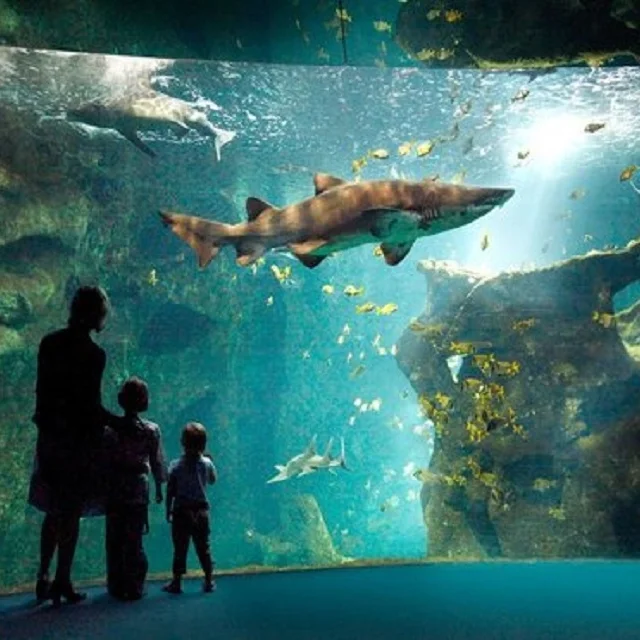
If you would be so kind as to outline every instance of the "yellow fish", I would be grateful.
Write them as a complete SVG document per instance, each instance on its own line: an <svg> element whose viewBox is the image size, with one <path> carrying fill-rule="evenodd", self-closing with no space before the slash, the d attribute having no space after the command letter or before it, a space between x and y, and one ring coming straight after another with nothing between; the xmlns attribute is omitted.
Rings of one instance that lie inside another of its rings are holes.
<svg viewBox="0 0 640 640"><path fill-rule="evenodd" d="M429 21L432 21L436 19L441 16L441 11L440 9L436 9L434 8L427 12L426 16Z"/></svg>
<svg viewBox="0 0 640 640"><path fill-rule="evenodd" d="M389 22L383 21L374 21L373 24L374 29L379 32L392 32L392 26Z"/></svg>
<svg viewBox="0 0 640 640"><path fill-rule="evenodd" d="M475 348L472 342L458 342L452 341L449 348L452 353L462 355L467 355L471 354L475 352Z"/></svg>
<svg viewBox="0 0 640 640"><path fill-rule="evenodd" d="M365 293L365 289L363 286L359 287L355 287L355 286L350 284L344 287L343 293L347 296L352 297L359 296Z"/></svg>
<svg viewBox="0 0 640 640"><path fill-rule="evenodd" d="M405 156L409 154L411 150L412 146L412 142L405 142L398 147L398 154L401 156Z"/></svg>
<svg viewBox="0 0 640 640"><path fill-rule="evenodd" d="M274 276L281 284L285 282L290 278L291 274L291 267L287 266L281 269L275 265L271 265L271 270Z"/></svg>
<svg viewBox="0 0 640 640"><path fill-rule="evenodd" d="M427 141L417 146L416 153L418 157L422 157L430 154L433 149L434 145L432 141Z"/></svg>
<svg viewBox="0 0 640 640"><path fill-rule="evenodd" d="M488 234L484 234L481 240L481 242L480 247L482 251L485 251L489 246L489 236Z"/></svg>
<svg viewBox="0 0 640 640"><path fill-rule="evenodd" d="M386 305L380 306L376 308L376 313L379 315L390 315L398 310L398 305L394 303L387 303Z"/></svg>
<svg viewBox="0 0 640 640"><path fill-rule="evenodd" d="M445 20L450 23L460 22L463 18L463 13L458 10L452 10L450 9L445 11L444 16Z"/></svg>
<svg viewBox="0 0 640 640"><path fill-rule="evenodd" d="M439 405L444 409L448 409L453 403L452 399L448 396L439 391L435 394L434 398Z"/></svg>
<svg viewBox="0 0 640 640"><path fill-rule="evenodd" d="M535 325L537 321L533 318L517 321L512 322L512 330L521 333L531 328Z"/></svg>
<svg viewBox="0 0 640 640"><path fill-rule="evenodd" d="M331 295L333 294L335 290L334 286L327 284L326 284L322 286L322 292L326 294L327 295Z"/></svg>
<svg viewBox="0 0 640 640"><path fill-rule="evenodd" d="M592 320L600 324L605 328L610 328L615 325L615 315L604 312L594 311L592 315Z"/></svg>
<svg viewBox="0 0 640 640"><path fill-rule="evenodd" d="M151 286L156 286L158 282L157 274L156 269L151 269L148 275L147 280L148 284Z"/></svg>
<svg viewBox="0 0 640 640"><path fill-rule="evenodd" d="M377 306L373 303L371 302L367 302L356 306L356 313L360 314L369 313L375 310Z"/></svg>
<svg viewBox="0 0 640 640"><path fill-rule="evenodd" d="M619 178L621 182L625 181L629 181L634 175L638 169L638 166L634 165L629 165L622 171Z"/></svg>
<svg viewBox="0 0 640 640"><path fill-rule="evenodd" d="M352 162L352 169L353 173L358 173L367 164L367 160L366 155L362 157L357 159Z"/></svg>
<svg viewBox="0 0 640 640"><path fill-rule="evenodd" d="M365 365L361 364L359 364L350 374L350 379L354 379L358 377L363 374L366 369Z"/></svg>
<svg viewBox="0 0 640 640"><path fill-rule="evenodd" d="M389 157L389 153L386 149L380 148L370 152L371 157L375 158L376 159L386 159Z"/></svg>
<svg viewBox="0 0 640 640"><path fill-rule="evenodd" d="M340 21L347 22L352 22L352 19L346 9L338 9L340 8L336 9L336 16Z"/></svg>
<svg viewBox="0 0 640 640"><path fill-rule="evenodd" d="M377 246L373 248L373 255L376 257L381 257L384 255L382 250L380 246Z"/></svg>

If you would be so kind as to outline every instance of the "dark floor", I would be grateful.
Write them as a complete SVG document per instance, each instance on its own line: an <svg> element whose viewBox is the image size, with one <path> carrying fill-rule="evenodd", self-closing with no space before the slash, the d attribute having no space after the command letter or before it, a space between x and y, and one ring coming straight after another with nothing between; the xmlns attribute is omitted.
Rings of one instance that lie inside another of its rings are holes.
<svg viewBox="0 0 640 640"><path fill-rule="evenodd" d="M0 638L15 640L26 638L51 639L70 638L123 640L205 638L244 640L261 640L290 638L334 640L343 639L456 640L460 639L505 640L554 639L599 640L640 639L640 562L568 562L564 563L506 563L399 566L229 577L219 578L217 593L202 594L199 581L187 582L184 595L170 596L161 592L159 583L149 583L147 596L139 603L122 603L111 600L101 589L91 589L87 602L54 610L48 605L36 608L30 595L0 598Z"/></svg>

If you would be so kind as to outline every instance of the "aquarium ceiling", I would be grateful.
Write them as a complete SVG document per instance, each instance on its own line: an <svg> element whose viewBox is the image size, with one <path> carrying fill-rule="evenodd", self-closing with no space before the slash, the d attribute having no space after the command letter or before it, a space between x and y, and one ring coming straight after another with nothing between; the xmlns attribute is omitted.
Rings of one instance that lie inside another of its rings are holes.
<svg viewBox="0 0 640 640"><path fill-rule="evenodd" d="M51 0L45 4L36 0L0 0L0 45L145 56L313 65L403 66L509 68L586 64L590 66L637 64L639 52L640 0L481 0L246 0L242 2L152 0Z"/></svg>

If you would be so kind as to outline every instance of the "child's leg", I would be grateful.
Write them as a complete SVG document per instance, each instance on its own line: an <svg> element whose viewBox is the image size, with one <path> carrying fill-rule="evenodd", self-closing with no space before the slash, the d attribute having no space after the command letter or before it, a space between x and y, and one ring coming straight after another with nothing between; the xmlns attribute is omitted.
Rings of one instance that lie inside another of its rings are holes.
<svg viewBox="0 0 640 640"><path fill-rule="evenodd" d="M123 515L120 508L112 506L109 507L106 519L106 535L105 539L106 551L107 573L107 588L109 593L116 597L123 597L125 589L124 586L124 571L125 567L123 554L124 538Z"/></svg>
<svg viewBox="0 0 640 640"><path fill-rule="evenodd" d="M127 508L124 526L124 547L123 551L124 567L124 582L127 595L130 599L137 599L143 596L144 584L148 568L148 562L143 545L143 535L147 520L147 505L133 505Z"/></svg>
<svg viewBox="0 0 640 640"><path fill-rule="evenodd" d="M186 564L188 548L190 536L189 514L184 511L179 509L175 509L173 515L171 530L174 550L173 565L172 567L173 577L172 581L163 587L163 590L173 593L181 593L181 578L186 572Z"/></svg>
<svg viewBox="0 0 640 640"><path fill-rule="evenodd" d="M205 590L209 591L213 590L213 563L210 550L210 544L209 540L210 534L209 514L207 509L201 509L194 513L194 518L192 534L195 548L202 569L205 577Z"/></svg>

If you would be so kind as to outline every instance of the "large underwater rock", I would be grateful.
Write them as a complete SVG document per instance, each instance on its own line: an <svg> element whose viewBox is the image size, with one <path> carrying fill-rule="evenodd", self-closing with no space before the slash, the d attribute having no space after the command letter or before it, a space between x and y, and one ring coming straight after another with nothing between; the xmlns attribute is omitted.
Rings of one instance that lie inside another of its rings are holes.
<svg viewBox="0 0 640 640"><path fill-rule="evenodd" d="M487 277L449 263L426 261L419 265L427 280L427 306L424 314L407 328L399 342L398 364L418 393L422 410L434 423L436 442L431 469L421 473L424 517L429 530L429 553L436 557L532 557L625 556L639 550L640 525L640 437L640 360L632 356L639 339L637 306L616 315L613 309L613 295L640 278L640 239L619 251L595 252L532 271L509 272ZM458 354L464 361L455 382L447 359Z"/></svg>
<svg viewBox="0 0 640 640"><path fill-rule="evenodd" d="M612 2L589 2L582 0L543 0L533 3L526 0L504 0L497 2L482 0L461 0L451 7L439 8L430 0L410 0L400 6L396 28L396 39L403 49L429 66L502 66L513 68L525 66L549 66L582 62L598 64L620 54L640 55L640 45L637 29L640 2L636 0L616 0Z"/></svg>
<svg viewBox="0 0 640 640"><path fill-rule="evenodd" d="M247 532L247 540L258 545L262 554L264 563L268 566L309 566L339 564L347 561L335 548L316 498L309 494L287 496L279 501L280 513L280 526L277 532L267 535L251 530Z"/></svg>

